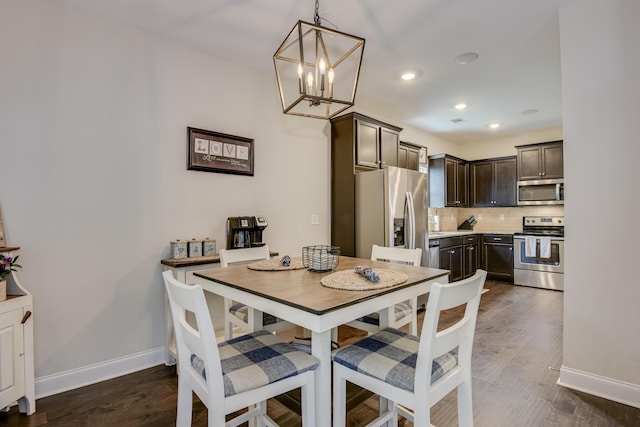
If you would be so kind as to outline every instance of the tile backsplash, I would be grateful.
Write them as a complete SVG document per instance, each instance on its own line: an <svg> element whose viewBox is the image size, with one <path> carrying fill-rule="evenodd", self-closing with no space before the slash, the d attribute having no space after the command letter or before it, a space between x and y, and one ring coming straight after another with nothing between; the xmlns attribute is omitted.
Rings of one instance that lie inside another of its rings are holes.
<svg viewBox="0 0 640 427"><path fill-rule="evenodd" d="M525 216L564 216L564 206L529 206L525 207L497 208L428 208L429 222L429 231L433 231L433 215L440 215L440 231L456 231L458 227L461 223L472 215L476 218L477 222L473 229L477 232L522 232L522 218Z"/></svg>

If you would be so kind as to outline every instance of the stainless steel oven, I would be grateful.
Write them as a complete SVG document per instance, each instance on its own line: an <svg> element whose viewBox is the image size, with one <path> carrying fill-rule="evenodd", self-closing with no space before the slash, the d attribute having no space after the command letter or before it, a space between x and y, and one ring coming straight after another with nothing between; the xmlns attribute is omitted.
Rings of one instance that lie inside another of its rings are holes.
<svg viewBox="0 0 640 427"><path fill-rule="evenodd" d="M564 286L564 217L523 217L523 232L514 234L514 284L548 289L563 290Z"/></svg>

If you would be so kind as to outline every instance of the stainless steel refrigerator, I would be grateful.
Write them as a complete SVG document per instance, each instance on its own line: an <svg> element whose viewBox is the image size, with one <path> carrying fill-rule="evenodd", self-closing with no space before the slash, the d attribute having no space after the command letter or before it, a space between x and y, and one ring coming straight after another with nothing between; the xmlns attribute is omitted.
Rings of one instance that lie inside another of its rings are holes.
<svg viewBox="0 0 640 427"><path fill-rule="evenodd" d="M423 249L421 266L429 267L428 248L428 175L418 171L394 167L388 167L384 169L356 174L355 186L356 190L355 203L355 256L370 259L372 245Z"/></svg>

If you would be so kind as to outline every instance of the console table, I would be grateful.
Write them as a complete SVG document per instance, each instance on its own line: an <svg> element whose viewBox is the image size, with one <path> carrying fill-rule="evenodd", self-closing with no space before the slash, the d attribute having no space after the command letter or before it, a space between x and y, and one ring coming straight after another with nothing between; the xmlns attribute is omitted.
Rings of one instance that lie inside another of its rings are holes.
<svg viewBox="0 0 640 427"><path fill-rule="evenodd" d="M33 330L33 296L20 283L15 271L6 277L7 283L7 299L0 302L0 410L18 402L20 412L31 416L35 411L34 347ZM14 257L19 247L1 247L0 251L4 256Z"/></svg>

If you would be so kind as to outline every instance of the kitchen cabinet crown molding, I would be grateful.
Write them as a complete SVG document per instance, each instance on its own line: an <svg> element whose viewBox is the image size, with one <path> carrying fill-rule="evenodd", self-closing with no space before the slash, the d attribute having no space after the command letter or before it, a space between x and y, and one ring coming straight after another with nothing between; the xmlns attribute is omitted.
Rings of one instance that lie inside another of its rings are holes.
<svg viewBox="0 0 640 427"><path fill-rule="evenodd" d="M330 120L331 123L335 123L346 120L350 120L357 119L364 120L373 124L387 128L395 131L399 133L404 129L399 127L365 115L360 113L355 112L351 112L346 114L335 117Z"/></svg>

